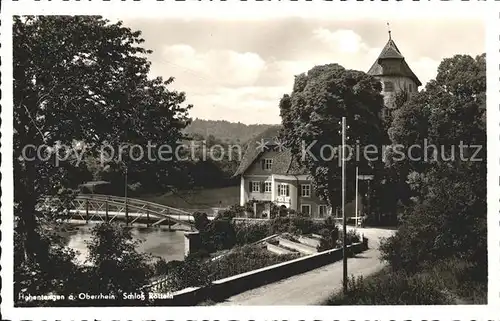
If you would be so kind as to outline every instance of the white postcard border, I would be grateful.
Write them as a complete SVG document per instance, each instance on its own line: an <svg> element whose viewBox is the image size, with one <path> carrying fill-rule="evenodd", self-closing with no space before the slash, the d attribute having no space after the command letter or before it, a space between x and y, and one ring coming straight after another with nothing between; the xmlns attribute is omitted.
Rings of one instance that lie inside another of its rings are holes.
<svg viewBox="0 0 500 321"><path fill-rule="evenodd" d="M499 9L493 1L471 3L454 1L450 2L356 2L291 2L287 1L255 2L229 1L225 2L193 1L180 2L143 0L139 2L125 1L44 1L20 0L3 2L2 23L0 28L2 61L1 142L2 161L1 166L2 239L1 272L3 286L1 291L3 319L18 320L59 319L134 320L141 319L190 320L203 319L207 320L236 319L256 320L267 319L293 320L298 319L314 320L333 319L436 319L440 320L493 319L499 315L500 297L500 225L499 221L500 205L500 154L499 149L500 121L500 20ZM230 19L256 19L289 15L325 18L336 14L342 20L342 13L356 11L361 16L371 16L389 11L400 12L401 18L414 16L418 13L439 17L443 12L458 17L466 17L472 14L484 16L488 30L486 39L488 88L487 93L488 104L487 113L488 137L488 200L489 306L409 306L281 307L274 306L260 307L145 307L95 308L13 308L13 274L12 250L13 246L13 222L11 218L13 200L12 145L13 120L12 103L12 14L103 14L112 12L112 17L137 16L150 16L215 17Z"/></svg>

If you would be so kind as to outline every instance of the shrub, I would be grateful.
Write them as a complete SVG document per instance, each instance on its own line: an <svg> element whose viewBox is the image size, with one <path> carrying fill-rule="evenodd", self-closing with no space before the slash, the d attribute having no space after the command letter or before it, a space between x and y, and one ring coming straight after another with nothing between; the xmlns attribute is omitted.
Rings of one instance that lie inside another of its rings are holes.
<svg viewBox="0 0 500 321"><path fill-rule="evenodd" d="M294 234L307 234L318 233L324 227L324 223L320 222L313 221L311 218L298 216L292 217L279 217L271 220L270 224L271 234L282 233L286 232Z"/></svg>
<svg viewBox="0 0 500 321"><path fill-rule="evenodd" d="M348 283L348 290L347 294L339 293L335 294L325 303L329 305L396 305L400 304L409 305L472 303L486 303L487 295L486 285L487 281L486 273L479 273L483 277L479 279L470 278L477 273L478 265L458 258L443 260L427 265L419 273L409 273L403 270L392 271L389 267L367 278L351 278Z"/></svg>
<svg viewBox="0 0 500 321"><path fill-rule="evenodd" d="M270 231L269 224L235 224L234 227L236 231L236 243L240 245L248 244L256 242L266 237L271 235Z"/></svg>
<svg viewBox="0 0 500 321"><path fill-rule="evenodd" d="M296 254L277 255L270 252L263 248L245 245L234 249L229 253L219 259L209 262L209 268L215 279L219 279L243 273L271 265L276 264L297 258L300 255Z"/></svg>
<svg viewBox="0 0 500 321"><path fill-rule="evenodd" d="M320 245L317 248L318 251L323 251L336 248L338 246L339 236L340 234L338 228L335 226L332 227L334 228L330 227L332 229L326 228L322 229L319 234L321 235Z"/></svg>
<svg viewBox="0 0 500 321"><path fill-rule="evenodd" d="M442 293L435 280L429 278L421 275L410 276L402 272L396 272L388 273L384 269L381 273L366 279L362 277L354 278L349 279L347 294L340 293L333 296L325 303L328 305L414 305L437 304L447 304L449 301L444 293Z"/></svg>
<svg viewBox="0 0 500 321"><path fill-rule="evenodd" d="M354 230L349 230L348 232L347 230L346 239L347 245L351 245L351 244L360 242L361 241L360 236L361 235L357 234Z"/></svg>
<svg viewBox="0 0 500 321"><path fill-rule="evenodd" d="M118 225L107 223L103 223L95 226L92 230L92 239L87 244L89 254L88 261L91 265L88 272L89 277L88 280L89 292L98 293L113 293L117 295L124 292L133 292L137 290L148 283L153 271L151 271L149 263L150 256L137 251L138 241L133 239L130 230Z"/></svg>
<svg viewBox="0 0 500 321"><path fill-rule="evenodd" d="M208 268L208 265L196 256L187 256L184 261L178 261L174 263L169 271L166 286L166 288L162 290L171 292L180 290L185 288L199 286L208 286L213 280L213 276Z"/></svg>
<svg viewBox="0 0 500 321"><path fill-rule="evenodd" d="M383 258L389 262L394 269L404 269L410 271L417 271L423 263L428 262L432 263L444 258L455 256L463 256L466 260L487 265L486 238L486 195L484 166L472 164L465 164L450 166L444 164L438 166L423 176L427 187L426 191L419 202L407 209L402 218L402 224L396 234L383 243L381 247Z"/></svg>
<svg viewBox="0 0 500 321"><path fill-rule="evenodd" d="M203 247L206 251L210 252L232 248L236 243L236 234L233 222L231 220L216 218L209 223L204 231L200 231L200 235Z"/></svg>
<svg viewBox="0 0 500 321"><path fill-rule="evenodd" d="M194 219L195 228L200 231L205 231L210 222L206 213L196 212L192 214Z"/></svg>
<svg viewBox="0 0 500 321"><path fill-rule="evenodd" d="M219 212L215 218L216 219L226 219L230 220L236 217L240 217L244 216L245 212L245 208L239 205L232 205L232 206L225 210Z"/></svg>

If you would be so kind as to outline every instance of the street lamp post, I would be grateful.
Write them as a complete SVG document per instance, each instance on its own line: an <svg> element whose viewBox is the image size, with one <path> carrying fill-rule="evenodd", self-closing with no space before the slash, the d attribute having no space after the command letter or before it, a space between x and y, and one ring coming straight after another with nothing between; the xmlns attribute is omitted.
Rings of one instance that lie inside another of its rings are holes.
<svg viewBox="0 0 500 321"><path fill-rule="evenodd" d="M347 256L346 246L347 236L346 238L347 231L346 224L345 201L345 150L346 128L346 117L342 117L342 153L341 151L342 158L342 200L343 234L343 290L345 294L347 291Z"/></svg>

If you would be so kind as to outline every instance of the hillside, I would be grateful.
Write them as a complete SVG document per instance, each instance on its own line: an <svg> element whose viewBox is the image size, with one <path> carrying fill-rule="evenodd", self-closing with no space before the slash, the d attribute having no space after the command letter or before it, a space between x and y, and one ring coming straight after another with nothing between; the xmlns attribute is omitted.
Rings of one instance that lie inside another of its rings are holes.
<svg viewBox="0 0 500 321"><path fill-rule="evenodd" d="M273 125L269 124L257 124L247 125L239 122L237 123L230 122L223 120L212 120L194 119L190 125L185 129L185 133L192 135L197 134L206 138L210 135L212 135L217 139L223 142L233 143L237 143L239 142L244 143L252 137L261 133Z"/></svg>

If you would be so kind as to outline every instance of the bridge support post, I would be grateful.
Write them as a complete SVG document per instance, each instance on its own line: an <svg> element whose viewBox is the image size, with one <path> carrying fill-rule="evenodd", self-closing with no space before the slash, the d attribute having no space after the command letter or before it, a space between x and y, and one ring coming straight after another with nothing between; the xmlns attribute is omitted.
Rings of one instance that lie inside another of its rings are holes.
<svg viewBox="0 0 500 321"><path fill-rule="evenodd" d="M106 223L109 222L109 204L107 199L105 202L105 221Z"/></svg>
<svg viewBox="0 0 500 321"><path fill-rule="evenodd" d="M201 242L200 233L196 231L197 232L185 232L184 234L184 238L185 248L184 255L187 256L191 253L193 253L199 250L201 246Z"/></svg>
<svg viewBox="0 0 500 321"><path fill-rule="evenodd" d="M147 227L150 227L150 222L149 213L149 209L150 208L146 207L146 211L147 221L146 223Z"/></svg>
<svg viewBox="0 0 500 321"><path fill-rule="evenodd" d="M88 224L89 218L89 205L88 200L87 198L85 202L86 212L86 221Z"/></svg>

